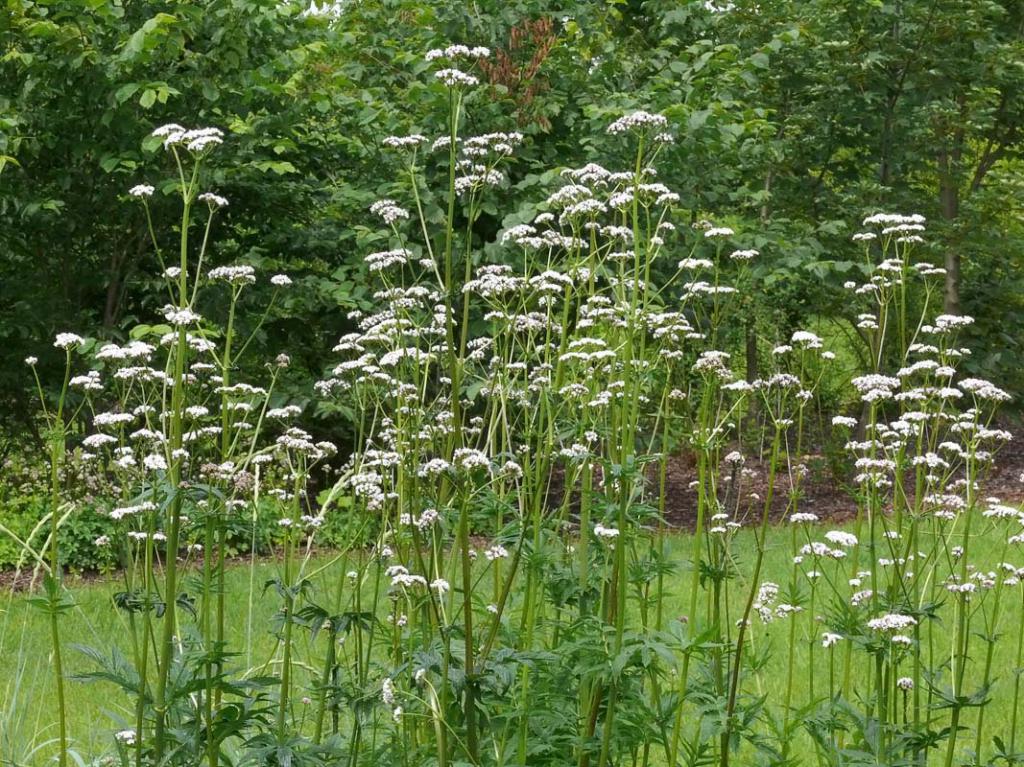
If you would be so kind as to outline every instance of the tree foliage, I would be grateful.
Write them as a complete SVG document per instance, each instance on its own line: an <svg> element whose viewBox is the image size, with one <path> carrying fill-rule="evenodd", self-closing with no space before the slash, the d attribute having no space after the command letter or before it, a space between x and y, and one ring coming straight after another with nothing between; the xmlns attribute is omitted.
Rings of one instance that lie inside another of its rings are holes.
<svg viewBox="0 0 1024 767"><path fill-rule="evenodd" d="M155 140L139 141L146 128L173 121L220 125L231 135L233 164L215 173L216 190L231 200L214 260L284 268L301 278L299 289L266 325L265 340L290 348L297 362L290 392L305 391L351 310L368 298L362 257L377 236L364 224L367 206L397 183L380 154L381 140L390 133L437 133L438 126L415 123L428 94L420 79L423 51L449 39L489 45L497 54L486 72L493 105L473 130L506 129L510 113L529 140L500 203L474 224L484 244L499 230L498 209L529 214L528 201L550 166L584 162L592 148L569 137L598 135L609 118L636 107L668 114L680 140L664 159L665 174L693 211L752 233L750 245L766 255L755 276L774 298L749 307L747 327L735 330L750 367L787 330L816 317L838 335L857 333L839 287L857 266L847 221L882 209L918 211L933 219L931 256L950 270L946 309L976 315L975 336L991 339L973 366L1019 391L1021 298L1021 123L1024 116L1024 10L1015 0L940 0L681 3L670 0L599 2L365 0L343 4L338 16L310 14L304 4L274 0L7 0L0 61L0 403L12 432L30 432L23 361L58 330L100 325L111 338L125 337L134 325L151 320L162 299L152 279L145 218L121 202L129 185L161 168Z"/></svg>

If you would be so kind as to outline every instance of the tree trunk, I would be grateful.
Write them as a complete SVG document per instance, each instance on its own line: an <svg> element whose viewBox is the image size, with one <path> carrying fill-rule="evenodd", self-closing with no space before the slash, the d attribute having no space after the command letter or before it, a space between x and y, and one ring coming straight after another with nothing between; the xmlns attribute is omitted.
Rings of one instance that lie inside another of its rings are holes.
<svg viewBox="0 0 1024 767"><path fill-rule="evenodd" d="M142 232L136 232L131 239L123 244L115 241L111 254L108 269L108 281L106 290L103 320L103 328L112 329L120 319L128 275L131 270L132 259L127 258L129 250L134 251L134 262L137 263L144 251L146 243Z"/></svg>
<svg viewBox="0 0 1024 767"><path fill-rule="evenodd" d="M948 314L957 315L961 314L960 289L960 254L951 248L945 252L944 261L946 271L944 297L944 312Z"/></svg>
<svg viewBox="0 0 1024 767"><path fill-rule="evenodd" d="M112 256L108 276L103 318L103 328L108 329L113 327L117 319L120 302L121 288L121 284L119 266L119 260L116 256Z"/></svg>
<svg viewBox="0 0 1024 767"><path fill-rule="evenodd" d="M954 222L959 214L959 190L950 167L950 158L946 152L941 152L938 160L940 208L943 219L948 223ZM961 261L959 251L952 245L948 245L944 255L944 266L946 270L944 294L944 313L957 315L961 314L960 288L961 284Z"/></svg>
<svg viewBox="0 0 1024 767"><path fill-rule="evenodd" d="M749 319L745 326L745 354L746 380L751 383L757 379L759 374L758 367L758 347L755 323Z"/></svg>

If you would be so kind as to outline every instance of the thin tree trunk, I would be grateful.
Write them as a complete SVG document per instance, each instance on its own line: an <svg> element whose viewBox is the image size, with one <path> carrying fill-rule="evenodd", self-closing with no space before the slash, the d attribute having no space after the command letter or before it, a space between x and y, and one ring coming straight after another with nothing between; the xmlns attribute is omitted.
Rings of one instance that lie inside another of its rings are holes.
<svg viewBox="0 0 1024 767"><path fill-rule="evenodd" d="M758 347L755 323L751 317L745 325L745 346L746 380L751 383L757 379L759 374L758 367Z"/></svg>
<svg viewBox="0 0 1024 767"><path fill-rule="evenodd" d="M103 328L108 329L113 327L118 317L121 302L122 286L122 266L124 259L119 243L115 242L110 257L108 269L108 280L106 290L103 320Z"/></svg>
<svg viewBox="0 0 1024 767"><path fill-rule="evenodd" d="M957 315L961 314L960 288L961 284L961 261L960 254L955 245L948 245L944 255L944 266L946 270L944 296L944 313ZM949 223L955 222L959 214L959 190L950 167L949 155L942 151L939 156L940 209L943 219Z"/></svg>

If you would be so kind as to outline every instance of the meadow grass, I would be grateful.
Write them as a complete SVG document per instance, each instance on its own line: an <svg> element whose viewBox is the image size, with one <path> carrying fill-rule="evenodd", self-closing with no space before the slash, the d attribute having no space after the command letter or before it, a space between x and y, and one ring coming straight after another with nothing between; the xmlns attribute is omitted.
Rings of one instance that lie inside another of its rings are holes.
<svg viewBox="0 0 1024 767"><path fill-rule="evenodd" d="M50 667L47 617L30 603L30 594L9 592L3 598L0 625L0 764L44 763L56 754L55 723L53 716L54 679ZM280 664L280 640L269 629L281 606L277 598L262 593L264 583L278 575L282 563L274 559L261 559L250 565L236 564L227 570L228 643L239 652L233 663L240 676L254 676ZM73 751L89 757L112 751L113 732L131 725L133 702L108 682L78 680L67 687L70 735ZM123 613L113 609L113 596L124 586L115 575L106 579L72 586L75 606L65 619L68 641L108 653L127 652L128 625ZM785 685L790 621L778 619L766 625L756 620L752 638L754 648L768 653L768 662L755 681L755 689L778 708ZM1009 728L1015 673L1015 642L996 642L994 667L998 670L990 692L989 732L999 736ZM688 582L687 557L692 541L690 534L679 533L668 536L666 550L676 569L667 582L662 607L669 625L684 615ZM319 551L310 553L305 566L316 593L325 593L354 563L355 555ZM311 641L308 633L297 634L299 722L303 720L300 701L311 690L323 661L324 643ZM771 529L764 564L764 580L785 583L791 576L788 526ZM820 645L820 635L808 638L805 621L799 621L793 689L794 706L807 703L811 641ZM991 528L975 535L979 566L996 565L1001 539L997 530ZM83 652L69 652L65 665L70 677L98 670L94 661ZM740 564L755 553L752 533L743 531L735 536L734 555ZM730 599L741 600L749 589L740 566L729 584ZM1000 628L1004 635L1016 635L1021 611L1010 609ZM826 679L829 672L829 654L818 650L814 660L817 679ZM801 735L806 756L813 750L810 740ZM385 621L388 603L382 601L378 617ZM367 580L363 587L368 595L374 586ZM514 606L521 595L513 595Z"/></svg>

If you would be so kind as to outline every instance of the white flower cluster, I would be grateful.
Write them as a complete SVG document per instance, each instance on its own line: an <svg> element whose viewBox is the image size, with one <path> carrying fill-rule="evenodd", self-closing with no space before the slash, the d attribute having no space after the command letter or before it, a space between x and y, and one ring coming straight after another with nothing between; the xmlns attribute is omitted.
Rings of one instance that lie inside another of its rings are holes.
<svg viewBox="0 0 1024 767"><path fill-rule="evenodd" d="M172 123L158 127L152 132L152 136L164 139L163 143L165 148L172 149L178 146L183 146L186 150L195 154L201 154L223 142L224 133L220 129L211 127L194 129L187 129L177 124Z"/></svg>
<svg viewBox="0 0 1024 767"><path fill-rule="evenodd" d="M868 402L873 402L884 399L892 399L895 391L900 388L900 382L897 378L876 374L869 374L854 378L851 382L860 394L863 401Z"/></svg>
<svg viewBox="0 0 1024 767"><path fill-rule="evenodd" d="M426 143L428 138L420 134L413 134L406 136L388 136L382 142L385 147L396 149L405 149L416 148Z"/></svg>
<svg viewBox="0 0 1024 767"><path fill-rule="evenodd" d="M452 44L443 49L431 49L424 55L427 61L435 61L439 60L456 61L463 59L473 60L477 60L490 57L491 53L489 48L482 46L471 47L460 44Z"/></svg>
<svg viewBox="0 0 1024 767"><path fill-rule="evenodd" d="M228 201L225 197L209 192L199 194L197 199L202 202L206 202L211 209L216 209L228 206Z"/></svg>
<svg viewBox="0 0 1024 767"><path fill-rule="evenodd" d="M796 512L789 515L789 520L795 524L812 524L818 522L819 518L817 514L806 512Z"/></svg>
<svg viewBox="0 0 1024 767"><path fill-rule="evenodd" d="M849 532L834 530L826 532L824 537L829 541L844 548L850 548L856 546L858 542L857 537Z"/></svg>
<svg viewBox="0 0 1024 767"><path fill-rule="evenodd" d="M230 284L237 285L251 284L256 283L255 270L252 266L244 265L235 265L218 267L210 270L207 275L210 280L224 281Z"/></svg>
<svg viewBox="0 0 1024 767"><path fill-rule="evenodd" d="M662 132L667 128L668 120L664 115L639 110L622 116L611 123L606 130L611 134L620 134L632 131L653 131Z"/></svg>
<svg viewBox="0 0 1024 767"><path fill-rule="evenodd" d="M903 225L923 225L926 221L925 217L919 214L906 214L876 213L865 218L862 222L864 226L876 225L886 227L891 227Z"/></svg>
<svg viewBox="0 0 1024 767"><path fill-rule="evenodd" d="M449 88L466 87L471 87L479 84L479 79L475 76L467 73L455 68L448 68L437 71L434 77Z"/></svg>
<svg viewBox="0 0 1024 767"><path fill-rule="evenodd" d="M85 341L82 337L76 334L67 332L57 333L53 346L58 349L69 350L82 345Z"/></svg>
<svg viewBox="0 0 1024 767"><path fill-rule="evenodd" d="M869 620L867 624L868 628L874 631L885 632L891 632L902 631L917 625L917 620L913 617L897 613L889 613L877 618Z"/></svg>
<svg viewBox="0 0 1024 767"><path fill-rule="evenodd" d="M523 134L519 132L493 132L466 138L462 143L461 152L465 157L479 158L494 155L504 156L512 153L523 141Z"/></svg>
<svg viewBox="0 0 1024 767"><path fill-rule="evenodd" d="M1005 402L1010 400L1011 396L1005 391L985 380L974 378L969 378L961 381L957 384L960 389L970 394L977 400L999 402Z"/></svg>
<svg viewBox="0 0 1024 767"><path fill-rule="evenodd" d="M373 203L370 207L370 212L382 218L385 223L390 226L400 221L409 219L410 215L409 211L399 206L394 200L388 199L382 199Z"/></svg>
<svg viewBox="0 0 1024 767"><path fill-rule="evenodd" d="M753 602L752 607L758 614L763 623L770 623L775 616L773 605L778 596L779 588L777 584L770 582L765 582L760 585L755 601Z"/></svg>
<svg viewBox="0 0 1024 767"><path fill-rule="evenodd" d="M402 248L392 249L392 250L376 252L368 254L365 259L368 268L370 272L378 272L387 269L406 265L409 261L413 254L409 250Z"/></svg>

